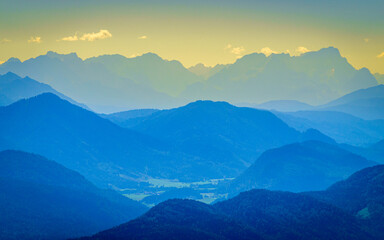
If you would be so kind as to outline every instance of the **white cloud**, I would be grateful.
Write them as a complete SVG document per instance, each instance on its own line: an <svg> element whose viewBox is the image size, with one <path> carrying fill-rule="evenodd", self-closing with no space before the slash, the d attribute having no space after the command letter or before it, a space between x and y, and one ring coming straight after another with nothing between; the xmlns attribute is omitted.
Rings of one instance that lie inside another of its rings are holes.
<svg viewBox="0 0 384 240"><path fill-rule="evenodd" d="M112 36L112 34L107 30L100 30L99 32L95 33L89 33L83 34L80 38L80 40L85 41L93 41L103 39L111 38Z"/></svg>
<svg viewBox="0 0 384 240"><path fill-rule="evenodd" d="M237 55L237 58L240 58L242 54L245 50L246 49L242 46L234 47L234 46L230 44L226 44L228 45L223 49L227 50L233 54Z"/></svg>
<svg viewBox="0 0 384 240"><path fill-rule="evenodd" d="M134 58L140 55L138 54L133 54L128 57L130 58Z"/></svg>
<svg viewBox="0 0 384 240"><path fill-rule="evenodd" d="M268 47L265 47L261 49L260 52L267 56L267 57L272 54L277 54L278 52L273 50Z"/></svg>
<svg viewBox="0 0 384 240"><path fill-rule="evenodd" d="M35 37L31 37L28 41L28 43L41 43L42 42L41 37L37 36Z"/></svg>
<svg viewBox="0 0 384 240"><path fill-rule="evenodd" d="M380 53L377 57L378 58L383 58L384 56L384 52Z"/></svg>
<svg viewBox="0 0 384 240"><path fill-rule="evenodd" d="M75 34L74 36L70 36L62 38L61 41L68 41L72 42L73 41L78 41L79 39L77 35Z"/></svg>
<svg viewBox="0 0 384 240"><path fill-rule="evenodd" d="M148 38L148 37L144 35L139 37L138 38L138 39L143 40Z"/></svg>
<svg viewBox="0 0 384 240"><path fill-rule="evenodd" d="M231 52L236 55L240 55L241 54L245 51L244 47L240 46L241 47L236 47L232 48Z"/></svg>
<svg viewBox="0 0 384 240"><path fill-rule="evenodd" d="M299 55L300 55L311 51L305 47L301 46L299 47L297 47L295 51L296 54Z"/></svg>
<svg viewBox="0 0 384 240"><path fill-rule="evenodd" d="M7 43L11 42L11 40L6 38L2 38L4 39L0 40L0 43L4 44L2 43Z"/></svg>

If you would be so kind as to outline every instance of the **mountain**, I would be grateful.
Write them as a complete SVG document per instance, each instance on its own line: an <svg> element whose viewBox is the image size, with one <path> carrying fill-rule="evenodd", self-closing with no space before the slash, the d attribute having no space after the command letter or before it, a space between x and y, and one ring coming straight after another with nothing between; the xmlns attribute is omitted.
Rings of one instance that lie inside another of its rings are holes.
<svg viewBox="0 0 384 240"><path fill-rule="evenodd" d="M292 112L286 113L274 112L274 114L285 122L290 126L300 131L305 131L311 128L318 130L340 143L366 147L384 139L384 120L365 120L345 113L329 111L300 111L298 112Z"/></svg>
<svg viewBox="0 0 384 240"><path fill-rule="evenodd" d="M223 69L228 65L218 64L213 67L205 66L204 64L200 63L197 64L188 68L188 70L198 76L204 77L204 79L207 79Z"/></svg>
<svg viewBox="0 0 384 240"><path fill-rule="evenodd" d="M61 98L81 107L87 108L85 105L81 104L58 92L54 89L48 85L39 82L28 77L22 78L15 74L10 72L0 76L0 106L8 105L17 101L21 99L33 97L43 93L49 92L55 94Z"/></svg>
<svg viewBox="0 0 384 240"><path fill-rule="evenodd" d="M279 190L297 192L319 190L325 189L335 182L342 180L358 170L375 165L376 163L342 149L336 145L315 141L308 141L306 142L290 144L282 147L269 150L265 152L242 174L229 184L229 191L232 195L244 191L255 188L260 188L274 190Z"/></svg>
<svg viewBox="0 0 384 240"><path fill-rule="evenodd" d="M186 90L183 95L188 98L207 99L224 101L228 101L234 103L259 103L273 100L290 99L308 103L312 105L317 105L325 103L359 89L376 86L377 82L373 75L365 68L357 70L350 65L346 59L342 57L336 48L331 47L315 51L306 53L300 56L291 56L288 54L272 54L267 57L263 54L259 53L255 53L247 55L239 59L233 64L229 65L205 81L196 83L189 86Z"/></svg>
<svg viewBox="0 0 384 240"><path fill-rule="evenodd" d="M170 109L156 112L140 120L138 124L131 129L164 141L170 144L175 148L187 153L204 159L220 172L220 178L224 177L234 177L255 161L262 152L270 148L279 146L298 141L301 137L301 133L289 127L274 115L267 111L248 108L239 108L224 102L200 101L196 101L179 108Z"/></svg>
<svg viewBox="0 0 384 240"><path fill-rule="evenodd" d="M384 74L375 73L374 76L379 84L384 84Z"/></svg>
<svg viewBox="0 0 384 240"><path fill-rule="evenodd" d="M112 191L99 189L89 182L81 175L41 156L23 152L7 150L0 152L0 225L0 239L63 239L92 234L125 222L142 214L146 209L143 205L126 198Z"/></svg>
<svg viewBox="0 0 384 240"><path fill-rule="evenodd" d="M99 233L91 237L81 239L96 239L100 240L107 239L114 240L125 239L244 239L288 240L293 239L334 239L338 240L347 239L373 239L363 231L354 217L333 206L303 195L285 192L272 192L265 190L254 190L241 194L233 199L218 203L212 206L190 200L169 200L156 206L139 218L111 229Z"/></svg>
<svg viewBox="0 0 384 240"><path fill-rule="evenodd" d="M253 107L259 109L271 110L275 111L284 112L293 112L298 111L309 110L313 108L314 107L310 105L305 103L293 100L276 100L272 101L269 101L261 104L253 105L255 104L249 105L249 107ZM246 106L243 104L242 104L242 105Z"/></svg>
<svg viewBox="0 0 384 240"><path fill-rule="evenodd" d="M23 77L28 76L38 80L43 83L48 84L65 95L84 103L91 108L99 112L112 112L130 109L171 106L175 106L176 102L173 98L152 88L145 84L143 79L132 79L122 76L117 72L112 72L101 62L96 61L95 59L83 60L78 57L76 53L66 54L59 54L51 51L44 55L29 59L23 62L17 59L13 58L0 65L0 74L4 74L10 71L15 73ZM148 62L148 66L144 69L152 69L151 62ZM189 74L194 75L187 70L184 70ZM145 70L146 74L149 71ZM162 76L158 71L160 77Z"/></svg>
<svg viewBox="0 0 384 240"><path fill-rule="evenodd" d="M335 111L347 113L367 120L384 119L384 85L378 85L370 88L358 90L335 100L327 104L317 107L317 109L322 110L331 111Z"/></svg>
<svg viewBox="0 0 384 240"><path fill-rule="evenodd" d="M158 111L160 111L156 109L135 109L137 110L132 110L114 113L108 114L102 114L101 116L105 118L122 127L126 127L127 128L132 127L136 125L142 120L146 117Z"/></svg>
<svg viewBox="0 0 384 240"><path fill-rule="evenodd" d="M86 64L97 65L101 65L109 71L118 75L118 76L134 80L137 83L143 83L147 86L155 90L172 96L176 96L180 93L190 84L201 81L202 79L185 68L180 62L175 60L169 61L163 59L156 54L152 53L148 53L132 58L127 58L121 55L104 55L87 59L85 61Z"/></svg>
<svg viewBox="0 0 384 240"><path fill-rule="evenodd" d="M384 220L384 165L379 165L373 167L367 168L355 173L346 180L336 183L323 192L312 192L307 194L311 196L340 208L351 214L355 215L365 224L367 229L377 237L376 239L384 239L384 227L382 223Z"/></svg>

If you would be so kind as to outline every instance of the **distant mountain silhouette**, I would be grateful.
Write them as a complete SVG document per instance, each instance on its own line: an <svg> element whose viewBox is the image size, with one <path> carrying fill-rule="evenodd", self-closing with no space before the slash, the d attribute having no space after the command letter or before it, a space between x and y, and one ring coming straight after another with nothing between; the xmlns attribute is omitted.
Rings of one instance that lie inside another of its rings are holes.
<svg viewBox="0 0 384 240"><path fill-rule="evenodd" d="M82 60L75 53L67 54L60 54L52 52L22 62L18 59L12 58L0 65L0 75L11 71L23 77L29 76L51 86L60 92L87 105L98 112L112 112L143 108L169 108L179 106L195 100L204 99L227 101L234 103L259 103L273 100L290 99L317 105L325 103L359 89L371 87L377 85L375 77L365 68L358 70L354 68L342 57L337 49L330 47L314 52L309 52L300 56L292 57L287 54L273 54L267 57L263 54L257 53L246 55L232 64L225 65L218 65L213 68L197 65L188 70L179 62L174 60L170 61L165 60L153 53L147 53L130 59L120 55L105 55Z"/></svg>
<svg viewBox="0 0 384 240"><path fill-rule="evenodd" d="M242 174L230 183L229 187L229 191L232 195L244 191L255 188L260 188L274 190L280 190L298 192L314 190L321 190L325 189L335 182L345 179L355 172L366 167L375 165L376 163L342 149L336 145L315 141L306 141L308 142L290 144L279 148L269 150L265 152Z"/></svg>
<svg viewBox="0 0 384 240"><path fill-rule="evenodd" d="M384 85L378 85L370 88L358 90L333 101L327 104L317 107L317 109L322 110L343 112L365 119L371 120L380 119L384 119Z"/></svg>
<svg viewBox="0 0 384 240"><path fill-rule="evenodd" d="M267 239L271 240L312 239L326 240L331 238L336 240L353 239L373 239L363 231L354 217L333 206L303 195L286 192L272 192L265 190L254 190L243 193L232 199L211 206L190 200L170 200L157 205L141 217L117 227L99 233L91 237L82 239L114 240L123 239L240 239Z"/></svg>
<svg viewBox="0 0 384 240"><path fill-rule="evenodd" d="M375 73L374 76L379 84L384 84L384 74Z"/></svg>
<svg viewBox="0 0 384 240"><path fill-rule="evenodd" d="M174 147L192 155L201 157L208 161L221 172L221 176L234 177L234 171L238 174L257 159L260 154L267 149L298 141L301 137L301 133L289 127L274 115L267 111L248 108L239 108L224 102L200 101L196 101L185 106L169 110L159 111L141 119L132 129L172 144Z"/></svg>
<svg viewBox="0 0 384 240"><path fill-rule="evenodd" d="M300 111L298 112L294 112L284 113L274 112L274 114L285 122L290 126L300 131L305 131L308 129L313 128L318 130L337 141L338 143L342 143L365 147L377 142L382 139L384 139L384 120L365 120L345 113L329 111Z"/></svg>
<svg viewBox="0 0 384 240"><path fill-rule="evenodd" d="M48 85L39 82L28 77L22 78L15 74L10 72L0 76L0 106L8 105L22 99L33 97L43 93L49 92L54 94L74 104L87 109L87 105L81 104L58 92L54 89Z"/></svg>
<svg viewBox="0 0 384 240"><path fill-rule="evenodd" d="M0 74L11 71L23 77L29 76L51 86L60 92L83 103L99 112L111 112L137 108L161 107L168 106L175 106L175 100L167 94L159 92L145 84L145 79L139 78L131 79L125 76L121 76L118 72L111 72L106 64L96 61L98 59L91 59L83 61L76 53L66 54L60 54L53 52L47 52L47 54L32 58L22 62L17 59L11 59L0 65ZM151 69L152 62L150 60L143 74L155 74L155 70L147 71L147 69ZM186 74L194 75L185 69ZM163 76L158 71L159 77ZM126 61L132 61L124 57ZM113 65L120 66L113 62Z"/></svg>
<svg viewBox="0 0 384 240"><path fill-rule="evenodd" d="M190 84L201 81L199 77L187 70L180 62L175 60L169 61L163 59L156 54L152 53L148 53L132 58L127 58L121 55L104 55L97 57L90 58L85 60L85 63L94 65L99 64L105 67L109 71L118 75L118 76L134 80L137 83L143 83L157 91L165 93L175 97Z"/></svg>
<svg viewBox="0 0 384 240"><path fill-rule="evenodd" d="M301 102L293 100L273 100L275 101L270 101L260 104L240 104L240 106L246 106L255 108L260 109L270 110L282 112L291 112L314 109L314 107L308 104Z"/></svg>
<svg viewBox="0 0 384 240"><path fill-rule="evenodd" d="M207 81L196 83L188 87L183 96L191 98L219 100L229 101L235 103L258 103L272 100L289 99L301 101L314 105L322 104L356 90L377 85L377 82L373 75L365 68L358 70L354 69L340 54L338 49L330 47L314 52L309 52L297 57L292 57L287 54L273 54L267 57L263 54L259 53L250 54L238 59L235 63L228 66L209 78Z"/></svg>
<svg viewBox="0 0 384 240"><path fill-rule="evenodd" d="M23 152L10 150L0 152L0 225L0 239L65 239L71 237L78 237L91 234L127 221L142 214L146 209L143 205L126 198L112 191L98 189L79 174L41 156Z"/></svg>
<svg viewBox="0 0 384 240"><path fill-rule="evenodd" d="M377 238L375 239L384 239L384 225L382 224L384 220L384 164L364 169L354 174L344 181L336 183L323 192L313 192L308 194L323 201L334 205L356 216L366 224L366 229L373 233Z"/></svg>
<svg viewBox="0 0 384 240"><path fill-rule="evenodd" d="M158 111L160 111L156 109L135 109L137 110L132 110L120 112L109 114L102 114L101 116L105 118L122 127L132 127L138 124L142 120L146 117Z"/></svg>
<svg viewBox="0 0 384 240"><path fill-rule="evenodd" d="M206 79L207 79L220 71L226 67L228 65L218 64L216 66L212 67L205 66L204 64L200 63L197 64L188 68L188 70L195 74L195 75L203 77Z"/></svg>

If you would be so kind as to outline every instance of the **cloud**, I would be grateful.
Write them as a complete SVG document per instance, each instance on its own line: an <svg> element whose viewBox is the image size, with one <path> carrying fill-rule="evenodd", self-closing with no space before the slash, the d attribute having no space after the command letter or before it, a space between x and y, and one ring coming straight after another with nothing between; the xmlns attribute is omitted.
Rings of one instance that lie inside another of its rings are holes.
<svg viewBox="0 0 384 240"><path fill-rule="evenodd" d="M35 36L37 37L31 37L28 41L28 43L41 43L42 42L41 37Z"/></svg>
<svg viewBox="0 0 384 240"><path fill-rule="evenodd" d="M70 36L62 38L61 41L70 41L70 42L74 41L78 41L79 39L76 34L74 36Z"/></svg>
<svg viewBox="0 0 384 240"><path fill-rule="evenodd" d="M371 40L369 38L365 38L363 39L365 43L367 43Z"/></svg>
<svg viewBox="0 0 384 240"><path fill-rule="evenodd" d="M299 47L297 47L295 51L296 54L299 55L300 55L311 51L305 47L301 46Z"/></svg>
<svg viewBox="0 0 384 240"><path fill-rule="evenodd" d="M148 38L148 37L144 35L139 37L138 38L138 39L143 40Z"/></svg>
<svg viewBox="0 0 384 240"><path fill-rule="evenodd" d="M383 58L384 56L384 52L380 53L378 56L377 54L377 58Z"/></svg>
<svg viewBox="0 0 384 240"><path fill-rule="evenodd" d="M267 56L267 57L272 54L277 54L278 52L273 50L268 47L265 47L261 49L260 52Z"/></svg>
<svg viewBox="0 0 384 240"><path fill-rule="evenodd" d="M112 36L112 34L107 30L100 30L99 32L95 33L89 33L83 34L80 38L80 40L85 41L92 41L104 39L111 38Z"/></svg>
<svg viewBox="0 0 384 240"><path fill-rule="evenodd" d="M2 38L4 39L0 40L0 44L1 42L2 44L11 42L11 40L6 38Z"/></svg>
<svg viewBox="0 0 384 240"><path fill-rule="evenodd" d="M232 48L231 52L236 55L240 55L241 54L245 51L244 47L240 46L241 47L236 47Z"/></svg>
<svg viewBox="0 0 384 240"><path fill-rule="evenodd" d="M237 58L241 57L242 54L245 50L246 49L242 46L234 47L230 44L226 44L228 45L223 49L230 51L233 54L238 55Z"/></svg>
<svg viewBox="0 0 384 240"><path fill-rule="evenodd" d="M140 55L138 54L133 54L128 57L130 58L134 58Z"/></svg>

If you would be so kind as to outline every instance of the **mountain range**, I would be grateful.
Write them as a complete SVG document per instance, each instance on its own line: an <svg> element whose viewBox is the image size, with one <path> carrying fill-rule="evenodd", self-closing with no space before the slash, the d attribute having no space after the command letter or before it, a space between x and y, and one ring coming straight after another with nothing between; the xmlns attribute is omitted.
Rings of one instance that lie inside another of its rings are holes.
<svg viewBox="0 0 384 240"><path fill-rule="evenodd" d="M149 53L131 59L120 55L104 55L83 60L74 53L64 55L51 52L22 62L18 59L12 58L0 65L0 74L4 74L10 71L23 77L28 76L50 85L60 92L76 100L84 103L91 108L99 112L109 112L141 108L166 108L179 106L195 100L204 99L228 101L234 103L248 102L257 103L273 100L289 99L301 101L314 105L323 104L356 90L377 85L377 80L366 68L356 70L342 57L337 49L330 47L314 52L309 52L299 56L291 56L287 54L273 54L267 57L263 54L256 53L244 56L232 64L224 65L219 65L211 69L198 65L188 70L180 62L164 60L155 54Z"/></svg>
<svg viewBox="0 0 384 240"><path fill-rule="evenodd" d="M140 215L147 210L144 206L113 191L100 189L89 182L81 175L41 156L23 152L7 150L0 152L0 206L0 226L0 239L65 239L92 234L125 222Z"/></svg>

